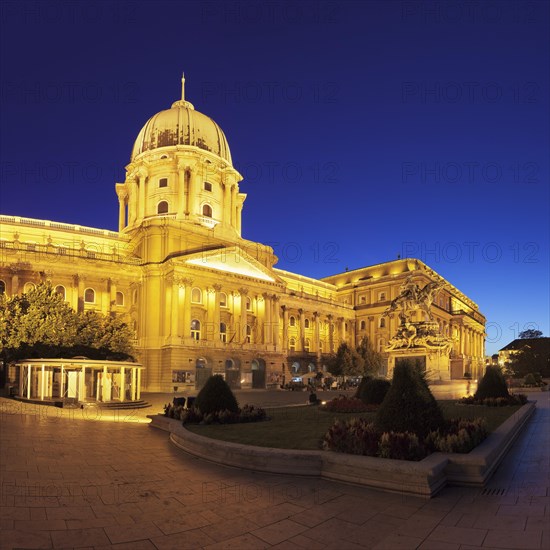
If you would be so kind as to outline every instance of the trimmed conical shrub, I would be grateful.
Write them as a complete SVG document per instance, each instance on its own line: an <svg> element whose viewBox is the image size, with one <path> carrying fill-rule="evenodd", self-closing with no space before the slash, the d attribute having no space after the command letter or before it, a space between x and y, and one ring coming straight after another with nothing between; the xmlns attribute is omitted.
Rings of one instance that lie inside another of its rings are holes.
<svg viewBox="0 0 550 550"><path fill-rule="evenodd" d="M382 403L390 387L390 383L388 380L375 378L364 377L361 381L356 393L356 397L366 404L378 404Z"/></svg>
<svg viewBox="0 0 550 550"><path fill-rule="evenodd" d="M205 416L214 412L228 410L235 413L239 411L238 403L233 393L221 375L215 375L208 378L205 384L198 394L194 404Z"/></svg>
<svg viewBox="0 0 550 550"><path fill-rule="evenodd" d="M508 398L510 394L509 393L506 382L501 370L498 366L488 366L483 377L480 381L476 392L473 398L481 400L488 398L497 398L501 397Z"/></svg>
<svg viewBox="0 0 550 550"><path fill-rule="evenodd" d="M392 383L376 415L375 424L382 432L410 432L422 437L426 436L429 432L441 428L444 424L443 416L440 408L432 394L423 375L411 362L404 361L395 366Z"/></svg>

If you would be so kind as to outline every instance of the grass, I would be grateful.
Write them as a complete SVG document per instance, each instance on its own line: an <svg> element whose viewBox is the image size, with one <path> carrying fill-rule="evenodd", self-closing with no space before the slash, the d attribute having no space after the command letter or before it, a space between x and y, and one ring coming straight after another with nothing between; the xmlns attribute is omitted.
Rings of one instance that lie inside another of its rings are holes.
<svg viewBox="0 0 550 550"><path fill-rule="evenodd" d="M241 424L219 425L191 425L185 426L191 431L197 434L230 442L266 447L307 450L315 450L320 448L323 437L335 420L345 420L355 417L374 419L375 413L334 413L321 411L317 406L300 406L271 409L266 409L267 413L271 420L264 422ZM445 418L470 418L485 417L489 431L492 431L520 408L520 406L506 407L488 407L472 405L457 405L455 401L439 401Z"/></svg>

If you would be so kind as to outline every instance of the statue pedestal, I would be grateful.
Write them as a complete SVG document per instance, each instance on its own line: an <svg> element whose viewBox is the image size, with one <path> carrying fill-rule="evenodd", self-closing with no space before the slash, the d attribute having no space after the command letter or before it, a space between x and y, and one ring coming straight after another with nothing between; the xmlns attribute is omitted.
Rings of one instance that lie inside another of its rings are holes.
<svg viewBox="0 0 550 550"><path fill-rule="evenodd" d="M435 322L415 322L403 321L399 327L395 335L390 341L386 349L388 356L388 375L393 377L393 369L398 362L408 360L415 364L426 373L426 379L430 382L442 381L451 379L450 353L452 346L452 341L439 333L439 325Z"/></svg>

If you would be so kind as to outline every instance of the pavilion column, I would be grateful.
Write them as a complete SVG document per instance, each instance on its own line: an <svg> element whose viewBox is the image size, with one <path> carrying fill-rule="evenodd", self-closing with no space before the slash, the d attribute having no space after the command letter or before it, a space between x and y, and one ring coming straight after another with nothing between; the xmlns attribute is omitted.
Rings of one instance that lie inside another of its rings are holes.
<svg viewBox="0 0 550 550"><path fill-rule="evenodd" d="M62 363L61 367L60 386L60 398L63 399L64 397L64 374L65 376L64 367Z"/></svg>
<svg viewBox="0 0 550 550"><path fill-rule="evenodd" d="M40 400L44 401L44 393L45 373L45 365L43 364L41 368L40 393Z"/></svg>
<svg viewBox="0 0 550 550"><path fill-rule="evenodd" d="M120 372L120 386L119 399L121 402L125 401L125 389L126 391L125 382L125 367L121 367Z"/></svg>
<svg viewBox="0 0 550 550"><path fill-rule="evenodd" d="M105 397L107 393L106 391L107 383L107 376L108 372L106 364L103 369L102 391L102 396L101 401L105 402Z"/></svg>
<svg viewBox="0 0 550 550"><path fill-rule="evenodd" d="M133 369L132 367L131 380L131 400L134 401L136 400L136 371L139 370L134 367Z"/></svg>
<svg viewBox="0 0 550 550"><path fill-rule="evenodd" d="M463 356L465 352L464 332L464 328L461 324L459 327L460 352L460 354Z"/></svg>
<svg viewBox="0 0 550 550"><path fill-rule="evenodd" d="M201 177L196 167L191 173L189 184L189 193L187 205L188 211L188 215L193 216L198 213L197 204L197 194L200 187L200 183Z"/></svg>
<svg viewBox="0 0 550 550"><path fill-rule="evenodd" d="M80 383L79 382L78 393L78 400L80 401L85 400L87 396L86 393L86 389L85 380L86 370L85 365L82 365Z"/></svg>
<svg viewBox="0 0 550 550"><path fill-rule="evenodd" d="M241 201L237 203L236 212L236 222L235 227L239 235L241 235L241 230L242 214L242 210L243 206Z"/></svg>
<svg viewBox="0 0 550 550"><path fill-rule="evenodd" d="M138 401L141 397L141 369L136 369L137 371L137 381L136 394L136 398Z"/></svg>
<svg viewBox="0 0 550 550"><path fill-rule="evenodd" d="M357 343L356 330L356 321L351 319L350 324L350 338L351 342L350 343L352 347L356 347Z"/></svg>
<svg viewBox="0 0 550 550"><path fill-rule="evenodd" d="M23 380L24 382L24 367L23 365L19 365L19 388L18 395L22 397L23 397L24 393Z"/></svg>
<svg viewBox="0 0 550 550"><path fill-rule="evenodd" d="M28 367L28 371L27 388L27 399L30 399L31 395L31 383L32 371L32 367L29 363Z"/></svg>

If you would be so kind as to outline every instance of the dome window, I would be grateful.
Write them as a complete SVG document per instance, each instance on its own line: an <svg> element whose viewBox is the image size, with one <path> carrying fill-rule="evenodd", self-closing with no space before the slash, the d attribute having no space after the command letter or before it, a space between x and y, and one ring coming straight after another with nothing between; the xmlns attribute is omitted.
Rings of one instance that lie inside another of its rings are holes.
<svg viewBox="0 0 550 550"><path fill-rule="evenodd" d="M159 188L168 187L168 178L160 178L159 181Z"/></svg>
<svg viewBox="0 0 550 550"><path fill-rule="evenodd" d="M204 182L204 190L207 191L211 192L213 188L212 185L212 183L208 182Z"/></svg>
<svg viewBox="0 0 550 550"><path fill-rule="evenodd" d="M164 201L162 201L158 203L157 208L157 214L159 214L159 215L168 213L168 202Z"/></svg>
<svg viewBox="0 0 550 550"><path fill-rule="evenodd" d="M206 217L212 218L213 212L212 213L212 208L209 204L205 204L202 208L202 215Z"/></svg>

